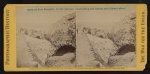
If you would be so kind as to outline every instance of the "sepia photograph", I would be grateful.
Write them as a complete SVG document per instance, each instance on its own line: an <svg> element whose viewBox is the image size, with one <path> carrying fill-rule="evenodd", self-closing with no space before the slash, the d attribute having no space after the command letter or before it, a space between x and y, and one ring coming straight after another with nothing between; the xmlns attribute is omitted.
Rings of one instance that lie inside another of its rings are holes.
<svg viewBox="0 0 150 74"><path fill-rule="evenodd" d="M115 68L136 67L136 10L135 6L125 6L121 8L116 7L112 7L106 6L107 7L99 6L91 8L87 7L58 7L60 6L52 7L45 6L37 7L28 6L30 7L21 6L16 8L16 60L16 64L18 68L36 68L34 67L40 68L44 67L55 68Z"/></svg>

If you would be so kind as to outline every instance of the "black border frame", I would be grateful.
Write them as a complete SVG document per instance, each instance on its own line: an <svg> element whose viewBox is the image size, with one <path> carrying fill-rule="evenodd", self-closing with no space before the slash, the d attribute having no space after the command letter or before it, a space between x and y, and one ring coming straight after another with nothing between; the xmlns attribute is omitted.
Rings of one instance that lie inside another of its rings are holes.
<svg viewBox="0 0 150 74"><path fill-rule="evenodd" d="M94 74L92 73L97 74L150 74L150 63L149 65L150 59L150 54L149 45L150 47L149 40L149 33L147 33L148 35L148 41L147 45L148 50L147 55L148 53L147 64L145 67L144 71L61 71L57 72L59 71L55 72L57 71L47 72L40 71L36 72L35 71L25 72L5 72L4 69L3 62L4 64L3 59L3 17L4 17L3 15L4 11L3 13L4 8L6 5L7 4L143 4L141 3L147 4L148 8L148 13L150 10L150 6L149 8L150 2L150 0L1 0L0 3L0 22L1 20L0 25L0 43L1 41L0 46L1 44L0 48L1 46L0 53L0 73L4 74L7 73L15 73L13 74L19 73L23 74L28 73L48 73L46 74L50 73L59 74L57 73L66 74L70 74L74 73L73 74L77 73L81 74L79 73L84 74ZM149 21L150 19L148 14L148 23L147 21L148 31L146 32L150 32L149 31L150 25L149 27L150 21Z"/></svg>

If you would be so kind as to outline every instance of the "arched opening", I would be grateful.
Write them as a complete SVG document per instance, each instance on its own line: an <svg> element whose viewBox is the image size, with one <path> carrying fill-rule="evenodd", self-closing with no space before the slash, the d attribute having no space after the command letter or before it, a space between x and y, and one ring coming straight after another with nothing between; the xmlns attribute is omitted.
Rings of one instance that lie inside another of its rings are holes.
<svg viewBox="0 0 150 74"><path fill-rule="evenodd" d="M122 55L129 52L134 52L135 50L135 46L132 44L128 44L126 45L125 45L120 48L119 49L117 53L115 54L118 55Z"/></svg>
<svg viewBox="0 0 150 74"><path fill-rule="evenodd" d="M54 55L52 56L61 56L67 53L75 53L75 47L74 47L71 45L66 45L62 46L59 48L58 49Z"/></svg>

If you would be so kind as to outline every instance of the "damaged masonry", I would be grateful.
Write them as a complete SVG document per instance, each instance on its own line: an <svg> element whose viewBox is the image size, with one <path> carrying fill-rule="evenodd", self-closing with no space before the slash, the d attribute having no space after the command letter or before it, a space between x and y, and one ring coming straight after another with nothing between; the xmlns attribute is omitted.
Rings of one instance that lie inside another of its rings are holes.
<svg viewBox="0 0 150 74"><path fill-rule="evenodd" d="M37 29L32 29L21 27L17 28L17 67L61 67L68 68L72 67L79 68L77 67L86 68L90 68L111 67L131 67L135 66L136 62L135 57L136 52L135 49L135 25L136 20L135 13L130 14L126 15L123 19L110 28L109 31L103 30L108 27L103 28L95 27L84 26L88 24L81 24L78 21L80 17L78 16L79 12L72 12L74 13L70 13L63 16L49 27L46 31L42 31Z"/></svg>

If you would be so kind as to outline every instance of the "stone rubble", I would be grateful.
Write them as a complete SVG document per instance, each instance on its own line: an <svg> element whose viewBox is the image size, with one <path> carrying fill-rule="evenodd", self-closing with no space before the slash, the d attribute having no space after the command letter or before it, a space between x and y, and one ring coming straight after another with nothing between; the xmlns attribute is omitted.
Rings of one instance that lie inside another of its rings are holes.
<svg viewBox="0 0 150 74"><path fill-rule="evenodd" d="M136 18L134 14L131 14L124 18L123 20L116 24L113 29L109 32L108 33L102 30L89 28L90 27L76 27L76 13L72 13L65 16L52 25L54 26L52 27L45 33L38 31L31 30L29 31L26 29L19 30L19 32L17 32L17 66L20 67L79 67L86 68L93 67L91 68L98 67L128 67L135 66L136 63L135 58L136 53L135 52L135 18ZM66 45L69 45L75 48L75 52L68 52L62 55L63 56L58 56L54 55L58 50L61 47ZM129 44L129 47L125 46ZM122 48L122 47L126 47L127 48ZM72 62L70 61L75 60Z"/></svg>

